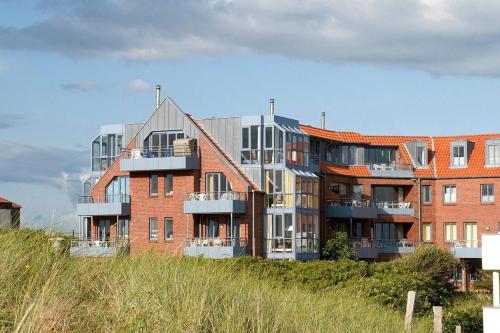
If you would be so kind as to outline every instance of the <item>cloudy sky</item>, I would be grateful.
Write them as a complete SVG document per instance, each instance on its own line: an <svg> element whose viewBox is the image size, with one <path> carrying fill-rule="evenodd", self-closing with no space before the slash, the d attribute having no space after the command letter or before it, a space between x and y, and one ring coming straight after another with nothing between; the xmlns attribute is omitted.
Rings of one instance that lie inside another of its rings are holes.
<svg viewBox="0 0 500 333"><path fill-rule="evenodd" d="M158 84L187 112L198 117L266 113L268 98L276 98L276 113L301 119L304 123L318 124L320 112L325 111L329 128L360 131L371 134L447 134L500 132L500 2L481 0L307 0L157 0L0 0L0 195L23 204L23 225L46 226L55 210L55 225L71 230L74 226L74 200L80 189L80 180L90 167L89 144L101 124L142 121L151 113L154 102L153 85Z"/></svg>

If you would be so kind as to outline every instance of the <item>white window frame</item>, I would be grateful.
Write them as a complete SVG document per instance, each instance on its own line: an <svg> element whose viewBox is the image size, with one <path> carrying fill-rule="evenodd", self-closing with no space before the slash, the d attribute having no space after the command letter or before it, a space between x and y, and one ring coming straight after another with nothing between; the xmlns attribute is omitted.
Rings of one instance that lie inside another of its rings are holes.
<svg viewBox="0 0 500 333"><path fill-rule="evenodd" d="M453 167L467 167L468 161L467 147L467 143L465 142L452 142L450 148L450 166Z"/></svg>
<svg viewBox="0 0 500 333"><path fill-rule="evenodd" d="M425 204L431 204L432 202L432 186L430 185L422 185L422 203ZM428 196L429 200L426 200L426 194L428 194Z"/></svg>
<svg viewBox="0 0 500 333"><path fill-rule="evenodd" d="M173 240L173 232L174 234L173 225L173 218L171 217L165 217L164 220L164 240ZM167 222L171 224L170 225L171 232L170 236L167 236Z"/></svg>
<svg viewBox="0 0 500 333"><path fill-rule="evenodd" d="M457 189L455 184L450 184L448 185L444 185L443 188L443 203L446 204L456 204L457 200ZM450 189L449 193L447 193L447 189Z"/></svg>
<svg viewBox="0 0 500 333"><path fill-rule="evenodd" d="M447 243L452 243L456 241L457 241L457 223L453 222L447 222L445 223L444 224L444 234L443 232L444 242ZM448 231L448 227L452 228Z"/></svg>
<svg viewBox="0 0 500 333"><path fill-rule="evenodd" d="M149 226L149 240L152 241L157 241L158 239L158 219L156 218L149 218L149 222L148 220ZM156 226L155 226L156 228L154 230L153 226L153 222L155 222Z"/></svg>
<svg viewBox="0 0 500 333"><path fill-rule="evenodd" d="M490 184L492 183L488 184L481 184L480 187L480 193L481 203L494 203L495 201L494 188L495 188L494 184ZM486 196L483 196L483 188L486 187Z"/></svg>

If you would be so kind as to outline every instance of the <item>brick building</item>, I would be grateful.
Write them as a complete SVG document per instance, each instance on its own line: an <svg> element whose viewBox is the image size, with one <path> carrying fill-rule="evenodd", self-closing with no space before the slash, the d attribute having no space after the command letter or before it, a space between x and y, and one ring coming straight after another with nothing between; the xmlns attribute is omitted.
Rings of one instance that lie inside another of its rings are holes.
<svg viewBox="0 0 500 333"><path fill-rule="evenodd" d="M78 198L77 212L80 217L80 239L72 248L73 255L112 255L125 246L132 253L151 249L171 254L200 255L219 258L250 254L271 258L307 260L320 257L320 244L339 231L348 232L360 258L371 260L385 260L413 252L416 246L426 242L450 249L462 262L464 270L457 273L457 279L463 279L466 287L474 277L480 260L480 234L500 232L500 210L495 202L494 191L499 186L500 170L500 134L450 137L408 136L373 136L350 132L340 132L304 125L295 120L275 115L273 100L268 115L197 119L183 111L168 97L156 109L144 124L123 124L120 150L90 191Z"/></svg>

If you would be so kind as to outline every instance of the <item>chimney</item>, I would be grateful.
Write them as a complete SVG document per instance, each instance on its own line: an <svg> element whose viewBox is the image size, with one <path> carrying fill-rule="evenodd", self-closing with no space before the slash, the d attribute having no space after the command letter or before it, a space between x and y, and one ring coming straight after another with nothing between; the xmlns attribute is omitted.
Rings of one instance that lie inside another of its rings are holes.
<svg viewBox="0 0 500 333"><path fill-rule="evenodd" d="M274 105L274 99L270 99L270 107L269 112L271 116L274 116L275 112Z"/></svg>
<svg viewBox="0 0 500 333"><path fill-rule="evenodd" d="M325 112L321 112L321 129L326 129L326 121L325 116L326 118Z"/></svg>
<svg viewBox="0 0 500 333"><path fill-rule="evenodd" d="M160 104L160 95L161 87L160 85L156 85L156 108L157 110Z"/></svg>

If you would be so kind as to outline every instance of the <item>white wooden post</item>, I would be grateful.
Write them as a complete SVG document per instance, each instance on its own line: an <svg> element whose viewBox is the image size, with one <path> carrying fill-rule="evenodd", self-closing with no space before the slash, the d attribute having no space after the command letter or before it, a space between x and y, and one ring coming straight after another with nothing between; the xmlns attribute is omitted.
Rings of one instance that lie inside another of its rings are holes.
<svg viewBox="0 0 500 333"><path fill-rule="evenodd" d="M433 322L434 324L434 333L442 333L442 307L440 306L433 306L433 310L434 318Z"/></svg>
<svg viewBox="0 0 500 333"><path fill-rule="evenodd" d="M482 269L488 271L492 271L493 293L493 307L483 307L483 325L484 333L492 333L497 332L500 325L500 256L497 254L500 253L500 234L489 234L487 235L482 235Z"/></svg>
<svg viewBox="0 0 500 333"><path fill-rule="evenodd" d="M408 293L407 300L407 304L405 318L404 327L405 331L409 331L411 330L413 311L414 313L414 308L416 296L416 292L414 291L409 291Z"/></svg>
<svg viewBox="0 0 500 333"><path fill-rule="evenodd" d="M455 328L455 333L462 333L462 327L459 325L458 324Z"/></svg>

